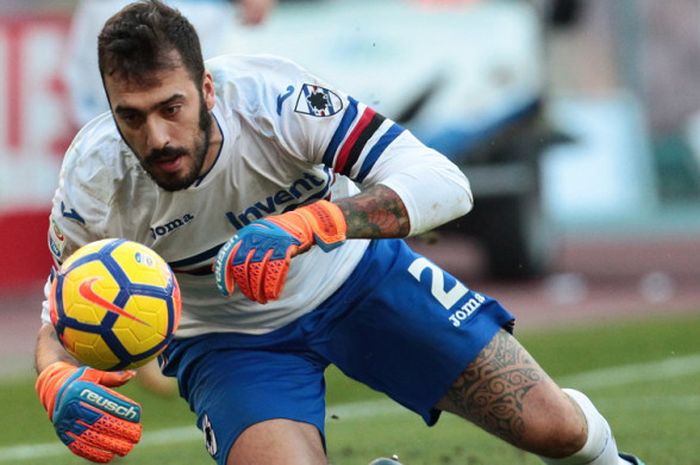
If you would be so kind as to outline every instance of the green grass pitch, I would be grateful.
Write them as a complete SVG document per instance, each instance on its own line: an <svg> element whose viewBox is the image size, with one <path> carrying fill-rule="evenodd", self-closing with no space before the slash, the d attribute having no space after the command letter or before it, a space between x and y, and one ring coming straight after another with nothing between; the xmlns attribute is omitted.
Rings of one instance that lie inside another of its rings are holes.
<svg viewBox="0 0 700 465"><path fill-rule="evenodd" d="M620 449L640 455L650 465L700 465L700 444L697 440L700 397L700 317L699 313L589 326L521 332L520 340L560 384L581 389L591 397L613 427ZM380 395L350 381L332 368L328 373L328 410L327 433L329 460L334 465L364 465L373 457L396 453L406 465L499 464L540 464L539 460L491 437L458 418L445 414L436 427L427 428L417 416L386 400ZM31 379L0 385L1 408L0 421L0 464L35 465L83 465L89 463L74 456L59 443L34 393ZM199 432L192 427L194 417L182 400L157 398L134 384L120 390L144 404L144 438L127 458L115 460L119 464L166 463L170 465L214 464L206 453Z"/></svg>

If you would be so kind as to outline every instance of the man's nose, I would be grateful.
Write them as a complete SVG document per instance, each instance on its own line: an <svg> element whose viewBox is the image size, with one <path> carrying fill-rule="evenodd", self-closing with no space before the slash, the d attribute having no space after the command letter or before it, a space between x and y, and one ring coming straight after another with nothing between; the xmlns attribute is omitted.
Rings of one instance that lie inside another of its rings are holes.
<svg viewBox="0 0 700 465"><path fill-rule="evenodd" d="M158 119L158 118L151 117L147 119L146 127L147 143L149 147L156 149L161 149L170 143L167 125L164 121Z"/></svg>

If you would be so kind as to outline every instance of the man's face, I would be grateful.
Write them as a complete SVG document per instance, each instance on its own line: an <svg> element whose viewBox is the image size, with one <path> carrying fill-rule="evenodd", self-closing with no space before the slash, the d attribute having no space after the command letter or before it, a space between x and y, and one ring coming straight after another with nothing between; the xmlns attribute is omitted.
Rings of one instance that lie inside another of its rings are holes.
<svg viewBox="0 0 700 465"><path fill-rule="evenodd" d="M213 84L209 73L205 77L203 88L198 88L183 66L172 69L163 70L152 76L155 80L149 85L141 85L124 81L112 76L105 76L105 85L110 101L113 114L122 136L135 153L143 167L158 185L169 192L188 188L202 173L210 146L211 117L209 111L213 106Z"/></svg>

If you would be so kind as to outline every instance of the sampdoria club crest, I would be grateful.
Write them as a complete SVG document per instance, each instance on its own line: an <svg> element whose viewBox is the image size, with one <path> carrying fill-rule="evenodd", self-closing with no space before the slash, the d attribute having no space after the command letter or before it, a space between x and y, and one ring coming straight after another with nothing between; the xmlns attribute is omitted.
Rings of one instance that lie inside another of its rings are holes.
<svg viewBox="0 0 700 465"><path fill-rule="evenodd" d="M298 96L295 108L295 112L311 115L311 116L324 117L333 115L339 112L343 107L343 103L339 96L332 91L323 87L311 84L304 84L301 89Z"/></svg>

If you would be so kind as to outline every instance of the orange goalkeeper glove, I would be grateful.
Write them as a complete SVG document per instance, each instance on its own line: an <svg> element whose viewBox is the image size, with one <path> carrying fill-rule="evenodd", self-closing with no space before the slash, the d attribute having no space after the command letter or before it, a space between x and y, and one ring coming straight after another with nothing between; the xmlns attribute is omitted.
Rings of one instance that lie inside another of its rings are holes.
<svg viewBox="0 0 700 465"><path fill-rule="evenodd" d="M79 367L60 361L47 366L40 374L35 386L41 402L46 409L60 439L75 454L94 462L105 463L111 461L115 454L123 456L129 453L141 437L142 427L140 422L141 408L139 404L124 396L108 388L123 385L136 374L132 371L120 372L105 372L86 367Z"/></svg>
<svg viewBox="0 0 700 465"><path fill-rule="evenodd" d="M232 295L236 286L249 299L262 303L279 298L282 291L292 257L305 251L315 244L327 252L342 244L345 240L347 227L343 213L338 206L326 200L322 200L279 215L272 215L245 226L222 247L218 254L214 267L217 286L223 295Z"/></svg>

